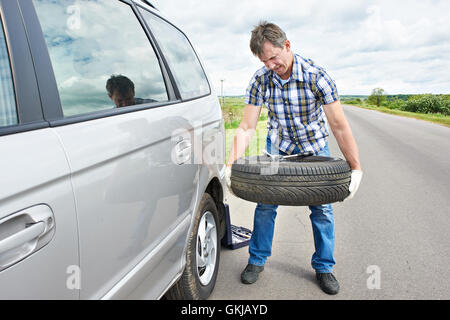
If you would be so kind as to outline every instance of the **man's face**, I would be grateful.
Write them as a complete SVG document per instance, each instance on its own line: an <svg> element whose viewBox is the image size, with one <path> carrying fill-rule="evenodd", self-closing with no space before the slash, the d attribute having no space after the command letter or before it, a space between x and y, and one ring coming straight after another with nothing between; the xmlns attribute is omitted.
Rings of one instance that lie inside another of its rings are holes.
<svg viewBox="0 0 450 320"><path fill-rule="evenodd" d="M129 90L129 92L125 95L121 95L116 89L111 96L110 94L109 96L110 98L114 103L117 107L123 107L133 105L135 104L134 97L134 92L133 90Z"/></svg>
<svg viewBox="0 0 450 320"><path fill-rule="evenodd" d="M264 43L262 48L263 52L259 58L265 65L269 69L273 71L280 76L283 80L287 80L290 76L292 71L293 59L293 55L290 49L290 44L289 40L286 40L283 48L274 45L268 41Z"/></svg>

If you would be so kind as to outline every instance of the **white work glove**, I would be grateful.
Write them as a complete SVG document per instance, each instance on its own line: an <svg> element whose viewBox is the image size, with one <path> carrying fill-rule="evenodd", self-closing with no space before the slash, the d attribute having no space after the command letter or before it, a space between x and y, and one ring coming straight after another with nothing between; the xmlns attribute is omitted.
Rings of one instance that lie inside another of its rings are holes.
<svg viewBox="0 0 450 320"><path fill-rule="evenodd" d="M357 191L359 187L363 174L364 173L360 170L352 170L351 175L351 179L349 187L349 191L350 193L346 200L348 199L352 199Z"/></svg>

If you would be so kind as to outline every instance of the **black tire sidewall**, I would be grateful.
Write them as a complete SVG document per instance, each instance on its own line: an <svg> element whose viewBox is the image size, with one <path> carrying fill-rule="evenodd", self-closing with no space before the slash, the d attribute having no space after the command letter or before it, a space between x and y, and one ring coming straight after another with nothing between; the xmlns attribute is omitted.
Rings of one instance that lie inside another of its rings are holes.
<svg viewBox="0 0 450 320"><path fill-rule="evenodd" d="M208 194L204 194L196 214L194 226L189 239L188 250L186 265L186 275L189 280L189 283L193 291L192 294L193 298L204 299L208 298L214 288L218 272L220 260L220 250L219 227L219 221L218 210L212 197ZM203 285L200 281L196 268L197 268L196 258L197 242L197 236L199 227L199 223L204 214L208 211L212 213L216 226L217 244L215 268L211 279L208 285Z"/></svg>
<svg viewBox="0 0 450 320"><path fill-rule="evenodd" d="M255 156L245 158L239 162L232 163L231 187L235 195L245 200L259 203L285 205L301 206L326 204L344 200L349 194L348 189L350 182L351 169L345 160L337 158L313 156L293 161L273 161L263 156Z"/></svg>

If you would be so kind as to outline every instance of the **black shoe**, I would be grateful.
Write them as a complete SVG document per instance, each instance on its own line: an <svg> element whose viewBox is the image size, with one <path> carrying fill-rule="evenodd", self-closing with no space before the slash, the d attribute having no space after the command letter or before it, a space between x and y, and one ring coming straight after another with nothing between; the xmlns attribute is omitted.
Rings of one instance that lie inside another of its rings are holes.
<svg viewBox="0 0 450 320"><path fill-rule="evenodd" d="M337 294L339 291L339 284L337 280L332 273L320 273L316 272L316 279L318 280L320 288L326 293L332 295Z"/></svg>
<svg viewBox="0 0 450 320"><path fill-rule="evenodd" d="M241 274L241 279L242 283L247 284L251 284L257 281L258 277L258 274L264 270L264 266L259 266L251 264L248 264L244 270Z"/></svg>

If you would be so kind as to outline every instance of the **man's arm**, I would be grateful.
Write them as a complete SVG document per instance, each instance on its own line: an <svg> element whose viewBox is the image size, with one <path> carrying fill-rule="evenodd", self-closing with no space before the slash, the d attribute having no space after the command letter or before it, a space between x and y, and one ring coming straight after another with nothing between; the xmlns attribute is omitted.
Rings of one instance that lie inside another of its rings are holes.
<svg viewBox="0 0 450 320"><path fill-rule="evenodd" d="M339 100L332 103L323 106L325 113L331 129L335 137L341 151L345 158L349 164L352 170L358 170L362 171L359 159L359 155L357 146L350 127L348 123L344 114L342 106Z"/></svg>
<svg viewBox="0 0 450 320"><path fill-rule="evenodd" d="M244 155L245 151L248 147L251 139L255 133L257 124L261 111L262 107L247 104L244 110L243 118L236 132L234 137L232 146L228 157L227 166L228 167L232 165L232 163Z"/></svg>

